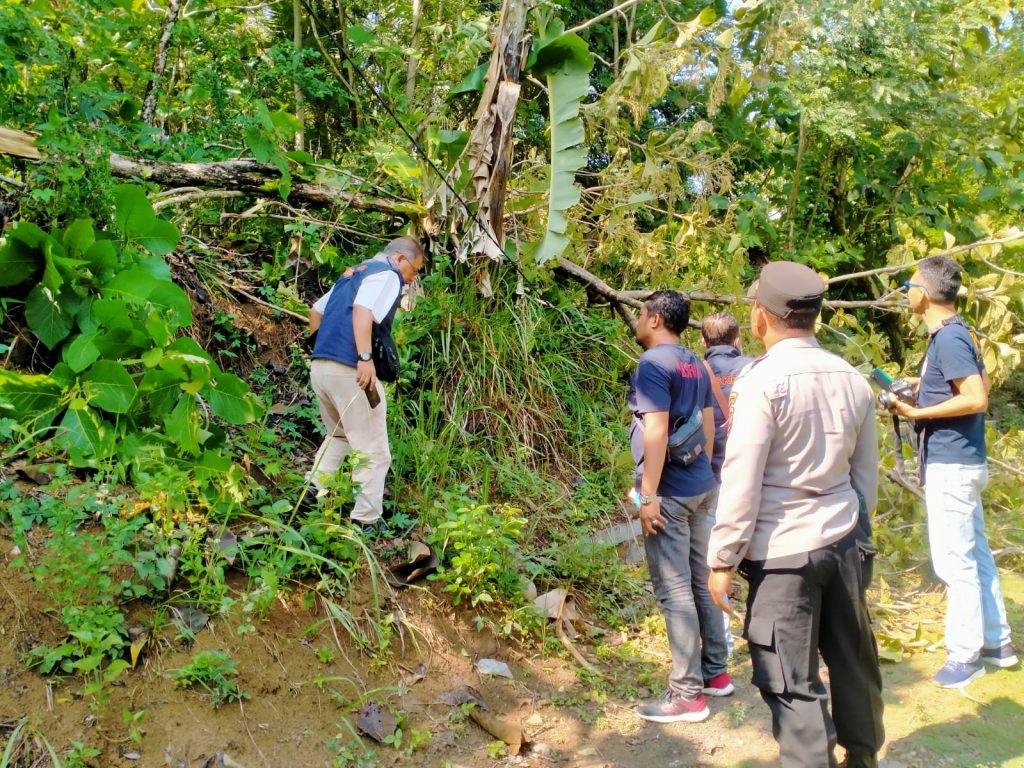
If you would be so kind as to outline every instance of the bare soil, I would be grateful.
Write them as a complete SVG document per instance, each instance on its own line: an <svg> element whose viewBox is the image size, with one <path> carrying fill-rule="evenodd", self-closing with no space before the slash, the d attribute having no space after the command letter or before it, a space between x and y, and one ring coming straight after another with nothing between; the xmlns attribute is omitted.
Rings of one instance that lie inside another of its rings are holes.
<svg viewBox="0 0 1024 768"><path fill-rule="evenodd" d="M567 660L474 629L473 612L454 609L434 584L393 594L387 603L395 620L391 660L356 649L341 627L326 620L324 605L299 588L286 594L254 631L239 633L240 617L214 618L189 647L174 624L163 626L149 642L136 669L126 673L103 701L82 695L82 680L45 679L25 666L22 655L37 643L59 643L61 629L46 610L26 573L3 562L0 569L0 733L5 741L18 721L27 717L39 756L43 738L61 753L78 741L103 752L88 764L99 766L198 766L215 765L266 766L331 766L341 753L366 765L395 766L652 766L765 767L779 764L766 708L749 682L749 662L740 639L731 669L737 690L732 697L710 700L712 716L704 723L661 726L641 722L632 711L640 699L656 694L668 661L664 638L643 629L657 620L600 640L606 647L600 667L627 695L606 694ZM882 763L890 768L933 768L937 766L1024 766L1024 672L1019 668L994 671L962 692L939 690L929 682L943 655L937 650L885 666L888 740ZM240 688L251 698L214 709L207 697L175 686L170 674L202 650L227 650L238 664ZM439 697L463 684L475 687L498 717L523 727L533 744L518 756L498 755L493 738ZM356 720L369 698L404 714L406 730L402 749L355 738ZM935 590L914 593L913 619L932 631L940 625L941 597ZM1024 630L1024 578L1008 571L1004 578L1013 627ZM504 660L512 670L513 679L482 677L474 668L480 658ZM140 740L132 741L122 712L146 712ZM406 755L411 730L431 734L429 743ZM349 607L366 622L366 598L355 597ZM652 682L630 687L631 676ZM5 554L13 547L9 539L0 539ZM427 673L414 682L420 664ZM593 658L594 647L580 647Z"/></svg>

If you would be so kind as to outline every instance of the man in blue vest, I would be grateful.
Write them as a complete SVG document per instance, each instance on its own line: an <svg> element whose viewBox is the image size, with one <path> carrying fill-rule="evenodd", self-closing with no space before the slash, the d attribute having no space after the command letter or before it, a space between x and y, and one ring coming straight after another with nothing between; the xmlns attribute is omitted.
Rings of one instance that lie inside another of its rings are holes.
<svg viewBox="0 0 1024 768"><path fill-rule="evenodd" d="M391 463L387 431L385 393L378 379L372 355L372 333L375 322L388 335L400 300L402 287L409 284L423 267L424 253L417 240L403 237L392 241L375 257L347 270L329 292L314 304L310 313L310 332L319 331L312 354L311 379L325 430L325 438L316 455L310 477L318 492L324 489L327 477L338 470L350 448L367 457L352 473L352 480L359 488L351 515L354 522L367 528L381 519L385 479ZM380 402L374 408L370 401L378 398Z"/></svg>
<svg viewBox="0 0 1024 768"><path fill-rule="evenodd" d="M716 479L721 483L721 469L724 462L729 426L729 413L728 402L733 385L739 375L753 359L742 354L740 347L740 329L736 318L728 312L723 311L705 317L701 324L701 335L705 348L704 358L711 371L713 393L715 397L713 406L715 429L714 445L711 466ZM729 613L723 613L727 653L732 655L733 645ZM717 506L717 489L712 509Z"/></svg>
<svg viewBox="0 0 1024 768"><path fill-rule="evenodd" d="M733 315L727 312L719 312L703 318L701 325L701 336L706 349L704 356L712 371L714 383L718 386L726 405L734 383L740 373L753 359L742 354L740 347L740 329L737 321ZM711 463L714 474L720 482L726 447L728 412L723 412L722 405L716 396L713 404L715 427L714 449Z"/></svg>

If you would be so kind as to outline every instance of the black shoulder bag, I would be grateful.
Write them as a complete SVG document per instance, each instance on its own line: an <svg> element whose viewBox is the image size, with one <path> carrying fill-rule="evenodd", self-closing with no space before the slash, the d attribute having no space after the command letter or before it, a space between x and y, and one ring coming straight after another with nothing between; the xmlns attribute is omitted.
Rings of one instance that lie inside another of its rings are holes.
<svg viewBox="0 0 1024 768"><path fill-rule="evenodd" d="M385 382L392 383L397 380L399 372L399 361L397 347L388 329L384 328L381 324L374 322L372 328L372 347L371 351L377 378Z"/></svg>

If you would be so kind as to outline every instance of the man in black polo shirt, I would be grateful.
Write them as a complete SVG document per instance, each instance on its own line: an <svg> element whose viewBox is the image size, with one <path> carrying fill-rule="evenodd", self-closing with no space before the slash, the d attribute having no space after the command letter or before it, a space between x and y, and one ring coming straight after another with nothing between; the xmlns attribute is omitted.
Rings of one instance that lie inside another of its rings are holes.
<svg viewBox="0 0 1024 768"><path fill-rule="evenodd" d="M974 334L956 312L954 304L962 281L959 265L949 257L924 258L906 286L911 309L924 320L931 334L918 385L917 407L898 402L893 406L904 417L915 420L921 435L921 454L930 547L934 570L947 587L945 639L949 659L933 678L941 687L958 688L985 674L985 663L1004 668L1017 663L1004 606L999 576L985 533L981 493L987 481L984 414L987 409L990 384Z"/></svg>

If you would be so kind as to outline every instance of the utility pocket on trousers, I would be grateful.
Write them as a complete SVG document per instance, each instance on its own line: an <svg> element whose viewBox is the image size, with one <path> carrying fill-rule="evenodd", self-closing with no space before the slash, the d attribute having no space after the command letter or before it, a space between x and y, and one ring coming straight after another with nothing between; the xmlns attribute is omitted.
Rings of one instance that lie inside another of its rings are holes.
<svg viewBox="0 0 1024 768"><path fill-rule="evenodd" d="M878 552L869 540L862 539L858 539L856 544L861 566L862 590L866 590L870 584L873 577L873 561Z"/></svg>
<svg viewBox="0 0 1024 768"><path fill-rule="evenodd" d="M777 694L786 692L786 682L782 660L778 653L775 634L775 621L770 618L751 616L748 621L746 632L753 670L752 681L755 686L762 690Z"/></svg>

